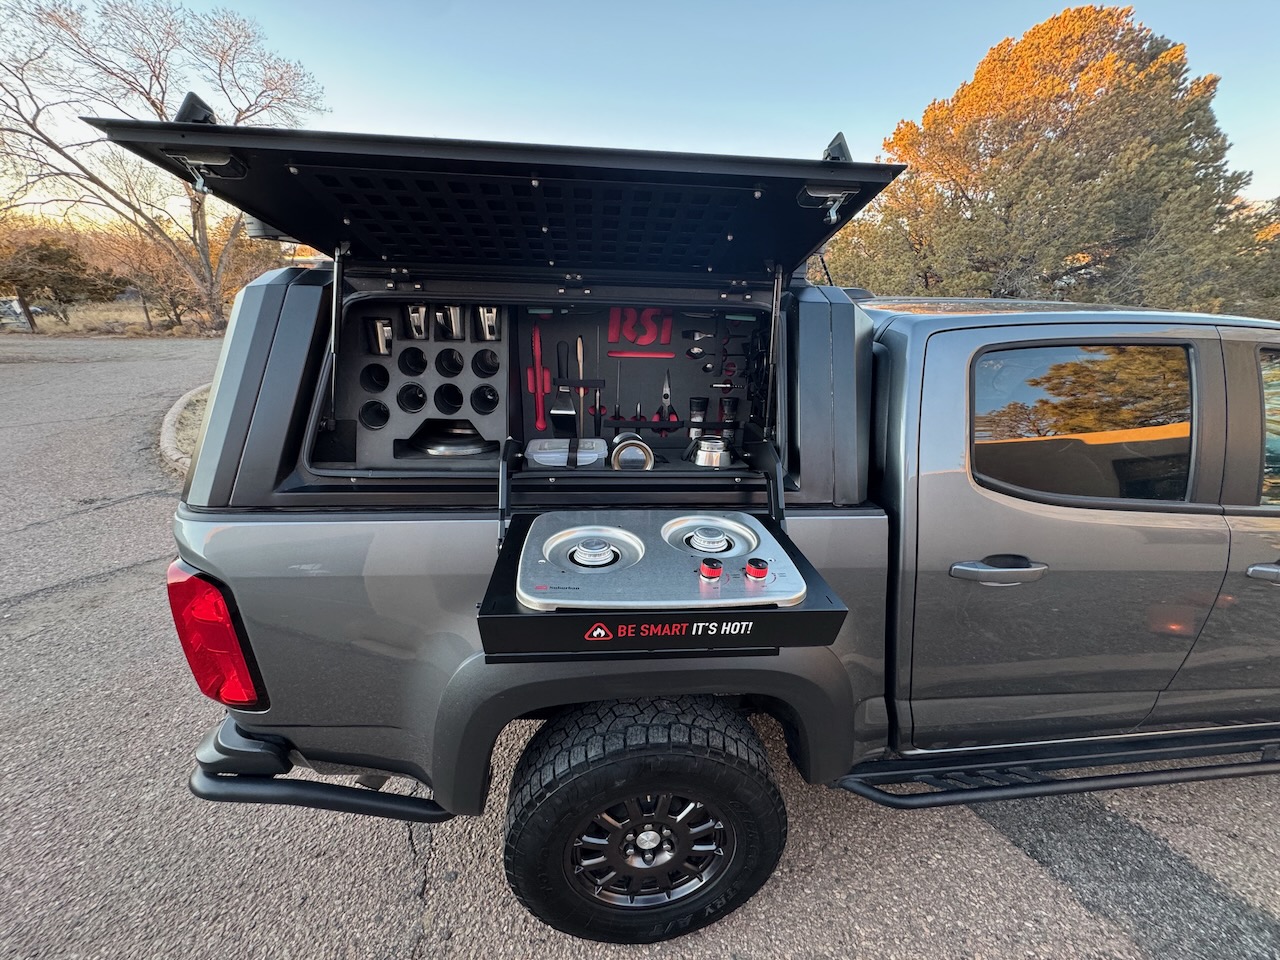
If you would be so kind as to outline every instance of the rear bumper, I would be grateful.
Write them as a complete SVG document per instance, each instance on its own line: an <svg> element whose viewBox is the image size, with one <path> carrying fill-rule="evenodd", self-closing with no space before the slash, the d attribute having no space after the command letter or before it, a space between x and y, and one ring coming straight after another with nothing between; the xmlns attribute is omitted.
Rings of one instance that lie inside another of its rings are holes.
<svg viewBox="0 0 1280 960"><path fill-rule="evenodd" d="M286 743L252 736L237 727L231 717L227 717L202 740L195 753L197 766L189 781L191 792L202 799L219 802L260 803L307 807L417 822L440 822L452 818L452 814L430 799L393 794L343 785L283 778L293 768Z"/></svg>

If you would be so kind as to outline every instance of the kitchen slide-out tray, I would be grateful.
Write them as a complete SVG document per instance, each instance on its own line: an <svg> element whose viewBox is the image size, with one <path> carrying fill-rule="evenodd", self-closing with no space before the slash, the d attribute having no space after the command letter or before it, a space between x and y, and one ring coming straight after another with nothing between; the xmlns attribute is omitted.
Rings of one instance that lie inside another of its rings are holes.
<svg viewBox="0 0 1280 960"><path fill-rule="evenodd" d="M589 656L638 651L687 653L832 644L847 615L847 607L781 529L768 518L727 511L610 510L557 512L513 516L478 617L485 652L494 655L579 654ZM719 561L718 578L703 577L703 563ZM712 532L724 534L724 542L717 541ZM756 575L748 577L749 560Z"/></svg>

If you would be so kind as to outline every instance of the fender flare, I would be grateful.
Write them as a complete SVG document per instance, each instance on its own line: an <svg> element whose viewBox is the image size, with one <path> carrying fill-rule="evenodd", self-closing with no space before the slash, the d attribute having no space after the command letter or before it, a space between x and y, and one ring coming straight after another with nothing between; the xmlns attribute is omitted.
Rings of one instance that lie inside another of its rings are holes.
<svg viewBox="0 0 1280 960"><path fill-rule="evenodd" d="M810 783L830 782L848 772L855 752L854 703L848 672L829 647L793 647L763 656L708 657L538 663L490 663L482 654L467 658L450 678L439 705L433 739L432 786L434 799L454 814L483 814L488 792L492 753L498 736L511 721L539 710L602 700L702 694L751 696L762 699L793 728L795 742L789 734L790 753L802 776Z"/></svg>

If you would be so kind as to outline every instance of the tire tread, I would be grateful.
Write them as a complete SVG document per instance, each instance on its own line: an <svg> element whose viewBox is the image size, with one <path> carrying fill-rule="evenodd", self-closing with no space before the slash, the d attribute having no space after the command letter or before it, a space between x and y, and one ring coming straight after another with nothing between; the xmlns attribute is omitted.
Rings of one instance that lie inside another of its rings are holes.
<svg viewBox="0 0 1280 960"><path fill-rule="evenodd" d="M545 723L528 743L517 764L512 780L506 820L504 859L510 876L517 856L515 839L555 791L603 761L642 752L647 748L675 748L684 755L705 757L735 766L759 782L782 826L780 849L786 841L786 811L765 750L747 715L720 698L701 696L600 701L576 706ZM537 913L515 885L512 890L523 906Z"/></svg>

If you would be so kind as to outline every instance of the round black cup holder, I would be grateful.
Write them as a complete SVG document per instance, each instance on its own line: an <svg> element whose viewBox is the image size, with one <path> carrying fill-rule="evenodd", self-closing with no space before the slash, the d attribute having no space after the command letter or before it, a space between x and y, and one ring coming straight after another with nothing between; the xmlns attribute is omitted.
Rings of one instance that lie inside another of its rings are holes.
<svg viewBox="0 0 1280 960"><path fill-rule="evenodd" d="M461 353L457 349L450 348L442 350L435 358L435 369L442 377L453 378L462 373L465 368L465 362Z"/></svg>
<svg viewBox="0 0 1280 960"><path fill-rule="evenodd" d="M470 397L470 403L473 410L480 415L487 415L494 412L498 408L501 398L497 390L490 384L482 384L473 390Z"/></svg>
<svg viewBox="0 0 1280 960"><path fill-rule="evenodd" d="M426 391L418 383L407 383L400 388L397 395L397 402L401 409L409 413L415 413L423 409L427 401Z"/></svg>
<svg viewBox="0 0 1280 960"><path fill-rule="evenodd" d="M426 356L421 349L413 346L404 350L401 354L398 361L399 368L405 375L413 377L419 376L426 372L428 365Z"/></svg>
<svg viewBox="0 0 1280 960"><path fill-rule="evenodd" d="M359 420L367 428L373 430L382 429L390 420L390 411L386 404L376 400L370 400L363 404L359 413Z"/></svg>
<svg viewBox="0 0 1280 960"><path fill-rule="evenodd" d="M481 379L492 377L499 372L501 364L498 355L494 350L486 348L479 351L472 357L472 372Z"/></svg>
<svg viewBox="0 0 1280 960"><path fill-rule="evenodd" d="M387 388L390 382L390 373L383 365L376 363L370 363L363 368L360 375L360 383L363 389L370 393L379 393Z"/></svg>
<svg viewBox="0 0 1280 960"><path fill-rule="evenodd" d="M437 388L434 395L434 402L437 410L446 415L453 415L462 409L464 397L461 390L456 384L446 383Z"/></svg>

